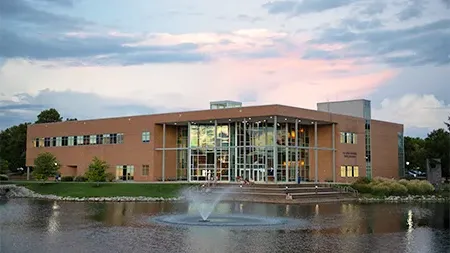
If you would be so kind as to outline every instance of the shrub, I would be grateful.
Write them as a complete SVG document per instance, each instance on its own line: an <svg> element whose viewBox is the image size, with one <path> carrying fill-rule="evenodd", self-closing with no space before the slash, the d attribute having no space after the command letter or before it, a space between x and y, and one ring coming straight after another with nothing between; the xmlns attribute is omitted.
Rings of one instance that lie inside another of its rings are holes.
<svg viewBox="0 0 450 253"><path fill-rule="evenodd" d="M61 176L61 181L67 182L74 181L74 177L72 176L63 176L62 178Z"/></svg>
<svg viewBox="0 0 450 253"><path fill-rule="evenodd" d="M392 179L380 178L376 178L372 180L366 178L360 178L351 186L357 190L361 193L368 193L379 196L389 196L387 195L403 196L408 194L408 190L405 186L398 182Z"/></svg>
<svg viewBox="0 0 450 253"><path fill-rule="evenodd" d="M394 182L389 184L390 190L390 194L396 196L403 196L408 194L408 189L403 185L397 182Z"/></svg>
<svg viewBox="0 0 450 253"><path fill-rule="evenodd" d="M109 166L106 162L102 160L97 157L94 157L85 175L89 182L96 182L98 187L100 182L104 182L107 180L106 173L107 175L106 170L107 170Z"/></svg>
<svg viewBox="0 0 450 253"><path fill-rule="evenodd" d="M45 182L48 178L49 177L55 176L59 170L60 166L60 165L56 158L52 153L47 152L39 154L34 160L34 163L35 167L33 173L33 175L36 179L41 180Z"/></svg>
<svg viewBox="0 0 450 253"><path fill-rule="evenodd" d="M352 187L353 188L359 192L360 193L371 193L372 190L370 185L368 184L353 184Z"/></svg>
<svg viewBox="0 0 450 253"><path fill-rule="evenodd" d="M111 173L106 173L106 181L109 182L113 182L115 180L115 176Z"/></svg>
<svg viewBox="0 0 450 253"><path fill-rule="evenodd" d="M384 184L375 184L371 186L371 193L374 195L381 196L385 196L389 195L390 190L388 186Z"/></svg>
<svg viewBox="0 0 450 253"><path fill-rule="evenodd" d="M362 178L358 178L354 183L355 184L368 184L372 182L373 181L366 177L360 177Z"/></svg>
<svg viewBox="0 0 450 253"><path fill-rule="evenodd" d="M76 176L74 179L75 182L85 182L88 180L83 176Z"/></svg>
<svg viewBox="0 0 450 253"><path fill-rule="evenodd" d="M8 181L9 179L9 177L8 176L4 174L0 174L0 181Z"/></svg>

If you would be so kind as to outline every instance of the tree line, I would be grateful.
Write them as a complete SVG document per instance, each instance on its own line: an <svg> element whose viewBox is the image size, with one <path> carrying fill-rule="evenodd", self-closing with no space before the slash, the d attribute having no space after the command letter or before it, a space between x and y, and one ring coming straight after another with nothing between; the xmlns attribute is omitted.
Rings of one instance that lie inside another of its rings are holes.
<svg viewBox="0 0 450 253"><path fill-rule="evenodd" d="M0 174L6 174L12 172L18 172L18 168L24 168L26 161L26 147L27 129L28 125L33 124L30 122L26 122L18 125L12 126L0 132ZM49 108L51 109L44 110L39 113L34 124L59 122L63 121L63 118L57 110L53 108ZM72 121L77 120L76 118L67 118L66 121Z"/></svg>
<svg viewBox="0 0 450 253"><path fill-rule="evenodd" d="M450 164L450 115L447 122L445 122L447 129L442 128L431 131L425 138L413 137L405 137L404 142L406 169L411 170L416 170L426 172L426 160L429 158L441 158L442 173L443 177L449 178L450 176L449 172Z"/></svg>

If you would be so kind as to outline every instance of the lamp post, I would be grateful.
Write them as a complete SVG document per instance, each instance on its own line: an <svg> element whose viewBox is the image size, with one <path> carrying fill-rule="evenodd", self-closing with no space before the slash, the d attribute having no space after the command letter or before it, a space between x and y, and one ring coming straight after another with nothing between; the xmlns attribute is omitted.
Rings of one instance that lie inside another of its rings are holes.
<svg viewBox="0 0 450 253"><path fill-rule="evenodd" d="M410 162L409 164L409 161L405 161L407 162L405 163L406 165L406 169L405 167L406 170L404 174L404 176L406 176Z"/></svg>

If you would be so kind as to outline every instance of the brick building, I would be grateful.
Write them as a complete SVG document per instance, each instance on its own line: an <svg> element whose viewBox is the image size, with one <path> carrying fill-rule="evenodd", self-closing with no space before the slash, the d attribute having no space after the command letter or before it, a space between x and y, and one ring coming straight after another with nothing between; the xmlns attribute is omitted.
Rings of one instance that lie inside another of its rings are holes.
<svg viewBox="0 0 450 253"><path fill-rule="evenodd" d="M33 166L33 161L40 152L52 152L60 163L62 176L70 176L83 175L92 159L96 156L106 161L117 180L152 181L204 181L216 175L218 181L233 182L240 178L247 178L259 183L281 183L303 181L319 181L350 182L359 177L381 177L398 178L404 174L403 125L371 119L370 100L353 100L335 102L319 103L317 111L280 105L244 106L240 102L226 101L212 102L208 110L89 120L70 121L46 124L35 124L28 127L26 160L28 166Z"/></svg>

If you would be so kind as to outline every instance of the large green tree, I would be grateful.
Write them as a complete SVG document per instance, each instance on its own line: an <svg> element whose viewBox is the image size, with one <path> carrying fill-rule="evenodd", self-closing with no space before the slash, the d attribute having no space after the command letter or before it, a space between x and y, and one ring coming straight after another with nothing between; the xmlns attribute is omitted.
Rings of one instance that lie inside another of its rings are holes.
<svg viewBox="0 0 450 253"><path fill-rule="evenodd" d="M26 152L26 144L27 126L31 123L24 123L19 125L8 128L0 132L0 158L4 160L8 161L8 167L10 171L15 172L17 169L25 166Z"/></svg>
<svg viewBox="0 0 450 253"><path fill-rule="evenodd" d="M61 122L63 118L62 118L60 114L56 109L52 108L45 110L38 114L36 123L46 123Z"/></svg>
<svg viewBox="0 0 450 253"><path fill-rule="evenodd" d="M417 169L422 171L426 171L426 163L427 153L425 147L425 140L421 138L417 137L410 137L406 136L404 139L405 159L409 164L408 166L407 164L407 169Z"/></svg>
<svg viewBox="0 0 450 253"><path fill-rule="evenodd" d="M449 158L450 142L450 134L444 129L439 129L431 131L425 139L425 147L427 155L427 158L441 158L442 174L444 177L448 177Z"/></svg>
<svg viewBox="0 0 450 253"><path fill-rule="evenodd" d="M49 177L56 176L59 170L60 166L60 165L57 159L53 154L48 152L45 152L40 154L35 158L34 163L33 177L38 180L41 180L45 182Z"/></svg>
<svg viewBox="0 0 450 253"><path fill-rule="evenodd" d="M10 127L0 132L0 158L4 160L8 161L8 167L9 171L16 172L18 168L24 168L26 164L26 158L27 126L32 123L23 123L18 125ZM37 117L36 123L41 123L58 122L62 120L60 113L53 108L46 110L42 111Z"/></svg>

